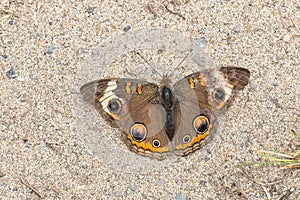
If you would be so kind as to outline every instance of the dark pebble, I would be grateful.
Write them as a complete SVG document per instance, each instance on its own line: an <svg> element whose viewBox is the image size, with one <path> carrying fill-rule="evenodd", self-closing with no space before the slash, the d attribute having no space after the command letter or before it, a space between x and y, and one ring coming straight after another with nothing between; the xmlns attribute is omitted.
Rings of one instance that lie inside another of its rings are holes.
<svg viewBox="0 0 300 200"><path fill-rule="evenodd" d="M7 23L10 25L13 25L14 24L13 20L11 20Z"/></svg>
<svg viewBox="0 0 300 200"><path fill-rule="evenodd" d="M9 58L8 57L8 55L4 54L3 57L5 59Z"/></svg>
<svg viewBox="0 0 300 200"><path fill-rule="evenodd" d="M11 67L7 72L6 74L9 79L14 79L18 77L16 75L13 67Z"/></svg>
<svg viewBox="0 0 300 200"><path fill-rule="evenodd" d="M127 32L131 29L131 26L128 25L124 27L124 31Z"/></svg>
<svg viewBox="0 0 300 200"><path fill-rule="evenodd" d="M23 142L25 143L29 141L29 139L27 138L23 138Z"/></svg>
<svg viewBox="0 0 300 200"><path fill-rule="evenodd" d="M94 12L95 8L96 7L88 7L87 9L87 13L92 14Z"/></svg>

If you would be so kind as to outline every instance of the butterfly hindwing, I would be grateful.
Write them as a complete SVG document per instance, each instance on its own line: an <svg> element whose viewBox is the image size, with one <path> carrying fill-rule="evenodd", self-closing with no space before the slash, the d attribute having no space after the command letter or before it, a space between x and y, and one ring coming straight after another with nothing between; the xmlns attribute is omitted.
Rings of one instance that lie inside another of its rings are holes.
<svg viewBox="0 0 300 200"><path fill-rule="evenodd" d="M196 72L178 81L174 86L174 91L176 96L177 96L180 107L180 119L181 123L177 127L174 140L175 146L176 151L183 156L185 156L194 151L200 148L202 143L207 140L210 135L211 125L214 119L212 115L211 100L210 95L208 90L203 76L200 72Z"/></svg>

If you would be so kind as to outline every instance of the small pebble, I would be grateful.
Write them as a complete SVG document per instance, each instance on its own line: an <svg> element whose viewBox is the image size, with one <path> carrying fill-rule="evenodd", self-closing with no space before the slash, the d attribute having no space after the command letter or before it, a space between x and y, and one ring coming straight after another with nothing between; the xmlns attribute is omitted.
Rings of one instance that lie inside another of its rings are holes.
<svg viewBox="0 0 300 200"><path fill-rule="evenodd" d="M117 197L121 197L122 196L122 192L118 191L116 192L115 193L116 198Z"/></svg>
<svg viewBox="0 0 300 200"><path fill-rule="evenodd" d="M54 22L49 22L49 25L52 25L53 23Z"/></svg>
<svg viewBox="0 0 300 200"><path fill-rule="evenodd" d="M129 194L133 191L129 188L130 189L127 189L126 193Z"/></svg>
<svg viewBox="0 0 300 200"><path fill-rule="evenodd" d="M88 167L88 166L85 162L82 166L83 169L87 169Z"/></svg>
<svg viewBox="0 0 300 200"><path fill-rule="evenodd" d="M137 189L136 183L135 185L134 183L131 187L131 190L134 191Z"/></svg>
<svg viewBox="0 0 300 200"><path fill-rule="evenodd" d="M274 63L278 63L279 61L278 57L277 56L273 56L273 61Z"/></svg>
<svg viewBox="0 0 300 200"><path fill-rule="evenodd" d="M235 33L239 33L240 31L240 27L236 26L235 27L234 25L233 30Z"/></svg>
<svg viewBox="0 0 300 200"><path fill-rule="evenodd" d="M6 74L9 79L14 79L18 77L16 75L13 67L11 67L7 72Z"/></svg>
<svg viewBox="0 0 300 200"><path fill-rule="evenodd" d="M127 32L132 28L130 27L132 26L128 25L124 27L124 31Z"/></svg>
<svg viewBox="0 0 300 200"><path fill-rule="evenodd" d="M207 41L205 37L201 37L197 39L196 39L194 43L195 48L194 46L194 48L197 50L201 50L199 51L203 50L203 47L204 49L207 44Z"/></svg>
<svg viewBox="0 0 300 200"><path fill-rule="evenodd" d="M27 138L23 138L23 142L26 143L30 140Z"/></svg>
<svg viewBox="0 0 300 200"><path fill-rule="evenodd" d="M93 49L91 53L93 57L94 56L96 57L100 56L100 54L99 50L95 49Z"/></svg>
<svg viewBox="0 0 300 200"><path fill-rule="evenodd" d="M26 80L22 77L19 76L15 79L22 82Z"/></svg>
<svg viewBox="0 0 300 200"><path fill-rule="evenodd" d="M4 135L0 135L0 140L5 140L6 138L6 136Z"/></svg>
<svg viewBox="0 0 300 200"><path fill-rule="evenodd" d="M50 46L52 47L48 47L46 51L46 54L52 54L53 52L56 48L57 47Z"/></svg>
<svg viewBox="0 0 300 200"><path fill-rule="evenodd" d="M164 180L157 180L156 183L158 186L163 186L165 182Z"/></svg>
<svg viewBox="0 0 300 200"><path fill-rule="evenodd" d="M257 88L257 84L253 82L250 83L250 88L254 90Z"/></svg>
<svg viewBox="0 0 300 200"><path fill-rule="evenodd" d="M289 42L291 38L292 37L288 34L287 34L283 36L282 40L285 42Z"/></svg>
<svg viewBox="0 0 300 200"><path fill-rule="evenodd" d="M3 57L5 59L9 58L8 57L8 55L4 54Z"/></svg>
<svg viewBox="0 0 300 200"><path fill-rule="evenodd" d="M95 8L96 7L88 7L86 11L88 12L86 13L92 14L94 12Z"/></svg>
<svg viewBox="0 0 300 200"><path fill-rule="evenodd" d="M7 23L10 25L13 25L14 24L13 20L11 20Z"/></svg>
<svg viewBox="0 0 300 200"><path fill-rule="evenodd" d="M9 0L2 0L1 3L3 7L9 7L9 3L10 5Z"/></svg>
<svg viewBox="0 0 300 200"><path fill-rule="evenodd" d="M186 200L187 199L186 195L178 194L176 194L176 200Z"/></svg>

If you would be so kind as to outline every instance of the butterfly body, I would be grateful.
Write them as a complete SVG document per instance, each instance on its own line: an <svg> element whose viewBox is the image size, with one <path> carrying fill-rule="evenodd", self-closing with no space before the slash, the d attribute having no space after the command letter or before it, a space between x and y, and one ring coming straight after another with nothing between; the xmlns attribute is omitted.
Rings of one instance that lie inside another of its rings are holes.
<svg viewBox="0 0 300 200"><path fill-rule="evenodd" d="M228 107L234 96L237 91L243 89L248 83L250 74L248 70L242 68L230 67L225 67L218 70L219 77L214 80L211 76L211 72L196 72L181 79L173 85L171 79L164 75L159 85L145 81L134 79L122 79L118 78L102 79L88 83L81 88L81 92L85 100L90 103L95 105L96 110L114 127L120 129L122 138L130 150L142 155L156 158L160 160L164 159L167 155L174 151L177 155L185 156L198 149L206 142L211 139L217 125L217 117L218 113ZM219 81L220 77L224 80Z"/></svg>

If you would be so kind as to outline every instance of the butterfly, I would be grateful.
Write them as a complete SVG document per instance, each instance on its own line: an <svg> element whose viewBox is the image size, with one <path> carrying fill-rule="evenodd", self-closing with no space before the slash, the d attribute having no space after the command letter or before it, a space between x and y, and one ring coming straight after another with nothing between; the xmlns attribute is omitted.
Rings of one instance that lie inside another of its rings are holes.
<svg viewBox="0 0 300 200"><path fill-rule="evenodd" d="M131 151L141 155L163 160L171 153L181 156L186 156L200 148L209 141L210 141L216 131L218 123L218 116L222 113L230 106L238 91L243 90L249 81L250 73L248 69L237 67L223 67L216 69L208 69L193 73L172 84L172 79L166 75L163 76L159 84L137 79L115 78L101 79L87 83L79 89L85 101L94 105L97 111L111 126L120 130L122 139Z"/></svg>

